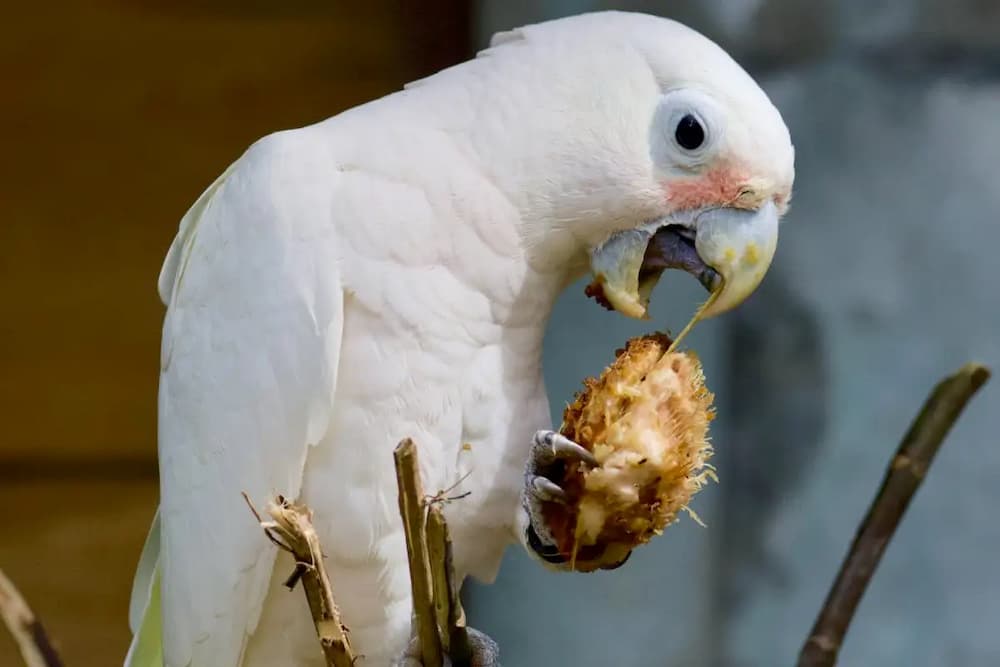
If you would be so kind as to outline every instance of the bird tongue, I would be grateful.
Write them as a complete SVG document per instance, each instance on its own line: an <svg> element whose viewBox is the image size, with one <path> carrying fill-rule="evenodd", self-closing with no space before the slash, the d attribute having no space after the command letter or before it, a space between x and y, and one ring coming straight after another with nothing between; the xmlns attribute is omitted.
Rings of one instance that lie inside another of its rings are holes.
<svg viewBox="0 0 1000 667"><path fill-rule="evenodd" d="M705 264L697 252L694 241L680 232L678 227L671 225L657 229L647 246L639 272L639 282L644 283L646 279L659 276L665 269L680 269L694 276L710 293L718 284L720 277L716 271Z"/></svg>

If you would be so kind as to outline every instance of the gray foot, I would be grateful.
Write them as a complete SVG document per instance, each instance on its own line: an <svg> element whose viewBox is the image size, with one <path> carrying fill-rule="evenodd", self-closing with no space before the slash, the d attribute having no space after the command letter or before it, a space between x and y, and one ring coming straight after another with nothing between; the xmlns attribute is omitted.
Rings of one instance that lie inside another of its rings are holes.
<svg viewBox="0 0 1000 667"><path fill-rule="evenodd" d="M523 541L530 554L557 569L569 569L568 557L560 551L545 520L543 508L546 503L566 503L566 494L551 477L561 479L567 466L581 464L593 468L598 464L593 455L583 447L555 431L543 430L536 432L526 466L522 496L522 506L527 518L524 527ZM606 562L602 559L593 561L591 565L607 570L618 568L630 558L630 551L623 559ZM585 562L579 559L576 564L578 568ZM594 568L586 567L585 572Z"/></svg>
<svg viewBox="0 0 1000 667"><path fill-rule="evenodd" d="M468 632L473 655L466 661L444 657L444 667L501 667L499 660L499 648L496 642L486 634L469 627ZM413 638L403 655L394 661L392 667L424 667L420 657L419 640Z"/></svg>
<svg viewBox="0 0 1000 667"><path fill-rule="evenodd" d="M565 564L568 559L561 554L544 519L543 510L544 503L565 503L565 492L548 475L559 476L566 465L582 464L593 467L598 463L588 450L557 432L549 430L542 430L535 433L525 470L522 506L529 519L525 528L524 543L535 556L550 564L558 566Z"/></svg>

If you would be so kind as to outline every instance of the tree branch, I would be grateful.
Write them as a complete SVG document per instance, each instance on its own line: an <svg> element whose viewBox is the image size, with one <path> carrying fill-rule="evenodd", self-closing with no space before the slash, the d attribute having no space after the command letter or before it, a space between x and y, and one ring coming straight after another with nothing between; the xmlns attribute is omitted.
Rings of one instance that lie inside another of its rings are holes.
<svg viewBox="0 0 1000 667"><path fill-rule="evenodd" d="M970 399L990 377L990 371L984 366L969 364L937 385L904 437L889 465L878 493L860 527L799 657L798 667L831 667L835 664L846 633L859 603L889 542L913 496L923 480L942 442Z"/></svg>
<svg viewBox="0 0 1000 667"><path fill-rule="evenodd" d="M440 631L444 652L450 657L453 667L470 667L472 658L472 650L458 588L455 584L452 545L440 502L435 501L428 507L427 538L438 627Z"/></svg>
<svg viewBox="0 0 1000 667"><path fill-rule="evenodd" d="M52 644L44 628L17 589L0 569L0 616L16 642L27 667L62 667L63 663Z"/></svg>
<svg viewBox="0 0 1000 667"><path fill-rule="evenodd" d="M451 656L450 634L441 630L449 627L450 607L450 581L446 563L448 529L440 506L433 502L427 507L426 536L432 595L434 603L436 627L439 633L443 654Z"/></svg>
<svg viewBox="0 0 1000 667"><path fill-rule="evenodd" d="M422 667L442 667L445 654L449 654L453 667L470 667L472 650L455 581L451 543L441 504L456 499L446 497L446 490L433 497L425 498L420 477L416 446L412 440L406 439L399 444L394 453L399 494L398 502L405 530L415 622L420 643ZM301 578L328 667L351 667L355 659L345 627L333 598L330 582L324 566L318 537L311 523L311 511L305 505L295 504L279 496L267 506L271 521L264 521L245 492L247 505L271 542L295 556L296 566L285 585L292 589Z"/></svg>
<svg viewBox="0 0 1000 667"><path fill-rule="evenodd" d="M443 667L442 643L437 624L437 611L433 598L432 575L428 555L424 498L415 445L408 437L398 445L394 452L399 495L398 500L400 512L403 520L409 564L414 614L421 648L423 667Z"/></svg>
<svg viewBox="0 0 1000 667"><path fill-rule="evenodd" d="M291 553L296 561L296 568L285 584L291 590L301 578L315 627L328 667L352 667L355 659L350 643L347 629L342 623L339 610L334 600L330 581L324 565L322 552L318 537L311 521L312 512L305 505L295 504L280 496L268 503L268 513L273 521L263 521L245 492L244 497L250 509L271 541L281 548Z"/></svg>

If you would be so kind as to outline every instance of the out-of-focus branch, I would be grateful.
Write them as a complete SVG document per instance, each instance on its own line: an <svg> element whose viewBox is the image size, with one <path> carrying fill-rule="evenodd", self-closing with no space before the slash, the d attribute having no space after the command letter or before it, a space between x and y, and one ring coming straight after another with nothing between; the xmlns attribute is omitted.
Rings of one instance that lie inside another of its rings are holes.
<svg viewBox="0 0 1000 667"><path fill-rule="evenodd" d="M923 480L942 442L970 399L990 377L990 371L985 367L970 363L939 383L929 397L904 437L889 465L879 491L860 526L821 611L800 653L797 667L831 667L835 664L846 633L859 603L888 544L913 496Z"/></svg>
<svg viewBox="0 0 1000 667"><path fill-rule="evenodd" d="M293 555L297 566L285 584L290 590L301 580L314 622L315 627L328 667L352 667L355 659L350 643L347 629L341 621L340 613L333 596L331 584L323 562L323 556L318 536L312 524L310 509L304 505L293 503L278 495L276 500L269 502L267 511L272 520L264 521L254 507L248 496L243 494L251 510L270 540Z"/></svg>
<svg viewBox="0 0 1000 667"><path fill-rule="evenodd" d="M27 667L62 667L63 663L52 644L44 628L17 589L0 569L0 616L17 644Z"/></svg>

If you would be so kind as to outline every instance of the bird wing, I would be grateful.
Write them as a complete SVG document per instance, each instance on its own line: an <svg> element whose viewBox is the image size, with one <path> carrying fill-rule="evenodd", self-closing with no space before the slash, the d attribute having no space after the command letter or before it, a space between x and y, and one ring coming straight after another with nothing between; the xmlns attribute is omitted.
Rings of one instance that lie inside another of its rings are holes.
<svg viewBox="0 0 1000 667"><path fill-rule="evenodd" d="M236 666L260 615L276 553L249 512L242 491L262 507L274 493L294 498L299 494L308 448L321 440L328 427L336 382L343 321L343 294L338 263L338 244L332 217L329 155L301 129L272 135L256 143L207 190L186 215L163 266L159 284L161 297L168 308L163 328L159 398L159 450L162 500L136 576L129 618L135 635L126 666L215 667Z"/></svg>

